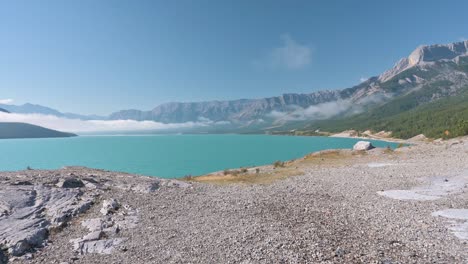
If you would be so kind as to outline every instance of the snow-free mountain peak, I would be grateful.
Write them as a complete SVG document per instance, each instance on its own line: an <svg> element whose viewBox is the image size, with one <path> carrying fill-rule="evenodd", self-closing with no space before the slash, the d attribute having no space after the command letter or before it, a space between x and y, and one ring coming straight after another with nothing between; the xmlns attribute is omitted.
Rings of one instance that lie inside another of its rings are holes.
<svg viewBox="0 0 468 264"><path fill-rule="evenodd" d="M452 60L458 57L468 55L468 41L462 41L458 42L446 44L424 45L420 46L413 51L409 56L398 61L395 66L391 69L385 72L379 76L379 81L384 82L388 81L398 74L414 66L419 65L426 63L431 63L442 60Z"/></svg>

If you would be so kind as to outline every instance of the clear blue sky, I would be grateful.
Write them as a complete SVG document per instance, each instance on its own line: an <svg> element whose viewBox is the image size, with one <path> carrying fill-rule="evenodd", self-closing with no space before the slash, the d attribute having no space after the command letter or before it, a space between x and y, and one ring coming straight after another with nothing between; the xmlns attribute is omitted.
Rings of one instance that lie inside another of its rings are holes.
<svg viewBox="0 0 468 264"><path fill-rule="evenodd" d="M69 112L107 114L116 110L132 108L148 110L161 103L172 101L192 101L266 97L289 92L306 93L322 89L346 88L359 83L360 78L378 75L421 44L446 43L468 38L467 1L343 1L203 0L140 1L96 0L66 1L13 0L0 2L0 99L14 99L15 103L33 102Z"/></svg>

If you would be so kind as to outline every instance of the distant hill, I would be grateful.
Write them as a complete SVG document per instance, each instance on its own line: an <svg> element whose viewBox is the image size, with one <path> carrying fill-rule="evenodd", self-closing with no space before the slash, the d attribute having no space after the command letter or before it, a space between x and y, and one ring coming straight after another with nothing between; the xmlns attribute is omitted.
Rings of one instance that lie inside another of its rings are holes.
<svg viewBox="0 0 468 264"><path fill-rule="evenodd" d="M0 122L0 139L25 138L46 138L67 137L71 137L76 136L75 134L62 132L45 128L39 126L23 123L10 123Z"/></svg>
<svg viewBox="0 0 468 264"><path fill-rule="evenodd" d="M0 108L0 112L8 113L10 112L2 108Z"/></svg>
<svg viewBox="0 0 468 264"><path fill-rule="evenodd" d="M49 115L66 118L72 119L91 120L103 120L107 118L96 115L83 115L71 113L63 113L57 110L48 107L35 104L26 103L22 105L14 105L0 104L0 108L6 110L11 113L26 114L38 114Z"/></svg>

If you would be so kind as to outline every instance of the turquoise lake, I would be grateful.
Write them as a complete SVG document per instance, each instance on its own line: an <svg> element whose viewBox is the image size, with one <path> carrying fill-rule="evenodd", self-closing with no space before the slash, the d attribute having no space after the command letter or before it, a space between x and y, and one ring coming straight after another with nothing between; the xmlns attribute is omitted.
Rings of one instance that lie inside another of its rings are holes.
<svg viewBox="0 0 468 264"><path fill-rule="evenodd" d="M360 139L321 137L275 136L264 135L153 135L149 136L85 136L70 138L32 139L14 139L0 140L0 171L24 170L28 166L34 169L56 169L65 166L80 166L169 178L175 178L190 175L199 175L221 170L232 168L270 164L278 160L288 160L298 158L312 152L327 149L350 149ZM380 147L390 146L394 148L397 144L381 141L371 141L375 146Z"/></svg>

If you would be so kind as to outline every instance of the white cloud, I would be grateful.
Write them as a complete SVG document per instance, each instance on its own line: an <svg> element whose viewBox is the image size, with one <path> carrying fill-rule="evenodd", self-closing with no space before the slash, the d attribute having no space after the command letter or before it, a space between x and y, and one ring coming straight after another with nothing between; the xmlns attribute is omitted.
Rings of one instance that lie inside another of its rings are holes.
<svg viewBox="0 0 468 264"><path fill-rule="evenodd" d="M277 122L286 121L318 120L325 119L332 117L345 111L352 107L352 103L348 100L338 100L336 101L328 102L315 105L305 108L300 107L296 105L295 109L289 112L285 112L273 111L268 115L277 121Z"/></svg>
<svg viewBox="0 0 468 264"><path fill-rule="evenodd" d="M219 125L226 124L226 122L214 122L208 119L204 119L203 121L195 122L177 123L167 124L151 121L118 120L84 120L63 118L50 115L34 114L26 114L6 113L0 112L0 122L19 122L32 124L56 130L76 133L99 132L114 132L155 130L176 129L199 127L213 125Z"/></svg>
<svg viewBox="0 0 468 264"><path fill-rule="evenodd" d="M460 41L464 41L468 40L468 38L462 37L459 38Z"/></svg>
<svg viewBox="0 0 468 264"><path fill-rule="evenodd" d="M0 104L8 104L6 105L11 104L12 104L14 100L12 99L0 99Z"/></svg>
<svg viewBox="0 0 468 264"><path fill-rule="evenodd" d="M281 36L283 42L282 46L275 48L269 52L267 56L263 60L255 61L254 64L256 65L265 66L273 68L284 68L292 70L300 69L310 64L312 60L312 49L306 45L301 44L296 41L288 34L285 34Z"/></svg>
<svg viewBox="0 0 468 264"><path fill-rule="evenodd" d="M370 78L365 77L361 77L359 80L361 83L366 81Z"/></svg>
<svg viewBox="0 0 468 264"><path fill-rule="evenodd" d="M374 94L355 101L349 99L332 101L310 106L306 108L304 108L297 106L292 106L291 111L286 112L272 111L268 116L274 119L276 123L280 122L312 120L320 120L327 119L346 112L353 114L357 114L363 112L365 105L373 103L380 103L391 97L391 94L384 95L382 94Z"/></svg>

